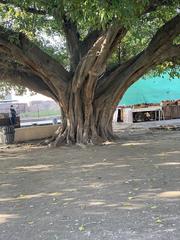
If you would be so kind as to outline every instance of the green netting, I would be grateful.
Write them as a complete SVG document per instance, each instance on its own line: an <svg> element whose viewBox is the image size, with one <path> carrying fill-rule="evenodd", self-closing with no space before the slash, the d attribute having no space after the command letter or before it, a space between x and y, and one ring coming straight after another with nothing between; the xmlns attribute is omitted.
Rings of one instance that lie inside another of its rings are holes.
<svg viewBox="0 0 180 240"><path fill-rule="evenodd" d="M173 100L180 99L180 79L178 78L173 78L175 79L170 78L168 74L164 74L163 76L159 77L148 77L144 79L141 79L135 83L127 90L122 99L119 103L119 105L129 105L145 103L159 103L163 100Z"/></svg>

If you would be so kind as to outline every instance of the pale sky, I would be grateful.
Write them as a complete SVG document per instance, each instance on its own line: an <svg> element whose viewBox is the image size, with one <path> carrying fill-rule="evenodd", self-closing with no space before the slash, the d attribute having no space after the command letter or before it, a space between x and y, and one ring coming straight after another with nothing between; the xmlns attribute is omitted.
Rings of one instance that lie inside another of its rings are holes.
<svg viewBox="0 0 180 240"><path fill-rule="evenodd" d="M12 100L16 100L22 102L36 101L37 100L45 101L50 100L48 101L53 101L52 99L40 94L31 95L29 91L28 90L27 94L19 96L15 95L14 91L12 94Z"/></svg>

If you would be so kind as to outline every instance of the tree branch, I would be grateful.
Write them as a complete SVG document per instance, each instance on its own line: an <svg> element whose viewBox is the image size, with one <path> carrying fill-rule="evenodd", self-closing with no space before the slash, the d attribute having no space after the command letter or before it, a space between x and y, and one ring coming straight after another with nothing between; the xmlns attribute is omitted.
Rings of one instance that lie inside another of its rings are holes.
<svg viewBox="0 0 180 240"><path fill-rule="evenodd" d="M11 80L14 84L15 86L17 80L17 85L21 85L27 87L37 92L41 91L41 94L43 94L42 91L42 86L44 89L46 97L47 95L51 96L54 100L56 99L57 101L58 97L58 91L50 81L43 76L38 72L34 71L34 70L22 65L12 58L11 58L6 54L4 54L0 53L0 68L5 71L1 71L7 74L8 72L19 76L20 77L26 76L24 77L26 78L21 78L21 81L18 80L20 78L12 78ZM32 76L32 81L30 81L30 80ZM40 89L38 91L38 85ZM34 88L35 86L35 90Z"/></svg>
<svg viewBox="0 0 180 240"><path fill-rule="evenodd" d="M4 63L3 68L0 63L0 80L3 82L8 82L12 84L12 85L16 85L23 86L31 90L36 92L47 96L52 98L56 101L58 101L58 96L55 95L44 82L43 79L42 79L29 70L22 67L18 67L18 70L15 66L6 66L6 68Z"/></svg>
<svg viewBox="0 0 180 240"><path fill-rule="evenodd" d="M171 45L168 50L167 50L165 54L165 58L170 61L177 62L180 60L180 44L176 45Z"/></svg>
<svg viewBox="0 0 180 240"><path fill-rule="evenodd" d="M92 46L103 33L103 31L101 30L95 30L91 32L90 32L86 37L81 43L81 48L82 56L84 56L89 50ZM173 2L173 0L153 0L149 2L149 3L144 10L139 16L143 15L149 12L155 11L160 6L168 6L172 4ZM117 44L118 41L119 43L122 38L119 38L117 37L115 42L114 43L114 47L112 44L112 50ZM124 31L124 36L128 30L123 27ZM111 54L110 52L109 56Z"/></svg>
<svg viewBox="0 0 180 240"><path fill-rule="evenodd" d="M169 43L169 45L172 45L174 38L180 34L180 15L176 15L176 16L163 25L157 32L154 36L149 44L148 48L147 46L147 51L150 52L155 52L159 49L161 49L164 47L162 46L167 47Z"/></svg>
<svg viewBox="0 0 180 240"><path fill-rule="evenodd" d="M179 57L179 47L174 45L173 46L173 42L174 38L180 34L180 17L179 14L162 26L157 32L149 44L147 48L136 56L132 58L125 63L120 65L115 69L99 81L96 92L96 99L100 98L102 92L109 98L109 94L106 95L106 92L113 92L117 99L119 98L130 85L136 81L151 69L155 66L162 63L170 58Z"/></svg>
<svg viewBox="0 0 180 240"><path fill-rule="evenodd" d="M55 61L55 60L45 53L36 45L30 41L28 39L24 34L20 33L13 32L12 30L8 30L2 27L0 27L0 52L4 52L5 53L9 56L25 66L40 74L42 78L48 78L50 82L61 90L64 90L70 77L70 74L66 71L62 65Z"/></svg>
<svg viewBox="0 0 180 240"><path fill-rule="evenodd" d="M170 6L175 2L172 0L154 0L150 1L150 2L145 10L144 14L152 12L157 10L158 7L163 6Z"/></svg>
<svg viewBox="0 0 180 240"><path fill-rule="evenodd" d="M61 30L63 30L64 34L66 39L67 49L70 55L70 64L71 72L74 72L81 58L80 47L80 35L78 31L77 24L68 16L68 12L65 10L63 1L62 0L56 8L54 8L53 15L53 16L58 24L59 23Z"/></svg>
<svg viewBox="0 0 180 240"><path fill-rule="evenodd" d="M80 36L78 31L77 26L70 18L67 18L65 14L62 17L63 26L63 30L65 34L67 45L68 50L70 55L70 59L71 71L73 71L74 72L81 58L80 45Z"/></svg>
<svg viewBox="0 0 180 240"><path fill-rule="evenodd" d="M84 82L88 80L88 78L92 85L92 83L97 80L98 75L99 76L105 71L107 59L111 54L114 47L117 43L121 39L123 38L126 32L125 28L120 26L116 26L112 25L102 36L99 37L92 47L88 52L85 57L81 59L80 63L79 63L74 76L73 79L73 91L77 91L78 88L79 90L84 83Z"/></svg>
<svg viewBox="0 0 180 240"><path fill-rule="evenodd" d="M98 38L102 35L103 31L101 30L91 30L93 31L89 31L89 32L86 37L85 37L83 41L81 41L81 56L83 57L89 50L93 45Z"/></svg>

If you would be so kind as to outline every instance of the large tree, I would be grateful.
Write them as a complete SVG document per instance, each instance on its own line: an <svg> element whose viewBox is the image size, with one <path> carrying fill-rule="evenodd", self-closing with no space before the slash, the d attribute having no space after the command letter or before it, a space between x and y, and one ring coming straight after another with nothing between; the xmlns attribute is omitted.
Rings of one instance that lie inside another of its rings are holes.
<svg viewBox="0 0 180 240"><path fill-rule="evenodd" d="M177 66L180 53L178 34L180 33L180 19L177 0L69 0L53 0L49 1L41 0L0 0L0 79L4 82L25 87L48 96L58 102L62 110L63 119L61 127L53 142L57 145L63 143L81 143L86 144L90 142L97 143L101 141L114 139L112 124L113 113L119 101L129 86L151 70L160 65L163 70L165 65L172 68ZM63 43L59 45L57 35L61 36Z"/></svg>

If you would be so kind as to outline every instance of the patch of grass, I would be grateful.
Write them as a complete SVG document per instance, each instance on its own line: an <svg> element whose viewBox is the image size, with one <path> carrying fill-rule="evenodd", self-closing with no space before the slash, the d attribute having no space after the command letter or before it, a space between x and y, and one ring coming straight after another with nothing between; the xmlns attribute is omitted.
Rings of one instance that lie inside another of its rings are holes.
<svg viewBox="0 0 180 240"><path fill-rule="evenodd" d="M28 112L20 113L20 117L22 118L33 117L37 117L37 118L41 117L56 116L60 116L60 111L58 110L42 110L38 112L37 111L35 112Z"/></svg>

